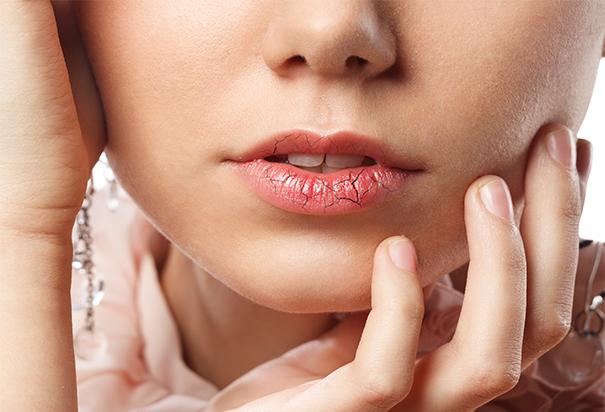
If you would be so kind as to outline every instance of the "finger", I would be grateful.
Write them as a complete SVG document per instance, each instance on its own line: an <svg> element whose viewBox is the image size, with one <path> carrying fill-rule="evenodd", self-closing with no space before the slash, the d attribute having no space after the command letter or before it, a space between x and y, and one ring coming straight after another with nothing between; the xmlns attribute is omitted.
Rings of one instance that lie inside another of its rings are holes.
<svg viewBox="0 0 605 412"><path fill-rule="evenodd" d="M564 338L570 328L572 302L578 256L578 229L582 206L579 177L576 168L576 142L571 132L562 126L552 125L545 128L531 149L526 173L525 196L525 208L522 219L521 232L524 240L528 266L528 308L523 355L525 367ZM583 148L580 161L584 167L586 152Z"/></svg>
<svg viewBox="0 0 605 412"><path fill-rule="evenodd" d="M589 141L582 139L578 139L577 146L577 161L576 165L578 172L580 180L580 190L581 204L584 205L585 201L587 186L587 182L591 172L592 164L593 146Z"/></svg>
<svg viewBox="0 0 605 412"><path fill-rule="evenodd" d="M418 339L423 316L423 297L417 274L416 258L413 246L408 240L400 237L386 239L378 248L375 254L372 284L372 309L368 317L354 361L344 366L291 399L283 408L288 411L303 411L316 410L320 404L322 411L387 411L406 396L411 386Z"/></svg>
<svg viewBox="0 0 605 412"><path fill-rule="evenodd" d="M467 283L463 305L457 329L452 341L433 352L419 362L415 372L414 386L410 395L401 405L400 410L429 411L471 411L515 386L520 374L523 331L525 315L526 268L522 241L514 220L510 194L504 180L495 176L484 176L473 183L467 192L465 200L465 213L470 259Z"/></svg>

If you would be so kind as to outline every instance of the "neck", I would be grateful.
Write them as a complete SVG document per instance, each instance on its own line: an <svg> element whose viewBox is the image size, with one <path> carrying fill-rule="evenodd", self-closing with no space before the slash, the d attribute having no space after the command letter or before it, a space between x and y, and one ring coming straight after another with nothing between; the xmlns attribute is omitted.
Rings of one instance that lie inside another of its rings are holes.
<svg viewBox="0 0 605 412"><path fill-rule="evenodd" d="M193 262L175 247L171 246L168 258L162 270L161 283L168 302L180 332L185 361L191 369L220 388L224 387L253 368L284 353L290 349L317 337L334 325L334 317L328 314L293 314L280 312L260 306L238 294L214 278Z"/></svg>

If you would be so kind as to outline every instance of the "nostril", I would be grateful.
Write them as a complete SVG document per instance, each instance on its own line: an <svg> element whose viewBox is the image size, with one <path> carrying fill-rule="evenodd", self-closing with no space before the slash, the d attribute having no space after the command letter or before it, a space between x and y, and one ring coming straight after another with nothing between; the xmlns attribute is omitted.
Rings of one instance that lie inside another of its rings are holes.
<svg viewBox="0 0 605 412"><path fill-rule="evenodd" d="M332 1L320 0L274 2L282 4L269 21L262 43L262 56L268 68L280 76L289 75L288 70L293 70L299 77L311 74L329 77L340 77L349 75L367 78L378 76L395 64L398 50L396 32L391 25L389 16L383 15L384 9L375 1L349 0Z"/></svg>
<svg viewBox="0 0 605 412"><path fill-rule="evenodd" d="M304 56L300 55L295 55L285 60L282 67L291 69L300 68L306 66L307 66L307 60Z"/></svg>
<svg viewBox="0 0 605 412"><path fill-rule="evenodd" d="M289 59L290 63L295 64L306 64L307 61L305 57L301 55L297 55L295 56L294 56Z"/></svg>
<svg viewBox="0 0 605 412"><path fill-rule="evenodd" d="M357 67L361 68L368 64L370 62L369 61L365 59L358 56L351 56L346 59L346 60L345 64L347 68L357 68Z"/></svg>

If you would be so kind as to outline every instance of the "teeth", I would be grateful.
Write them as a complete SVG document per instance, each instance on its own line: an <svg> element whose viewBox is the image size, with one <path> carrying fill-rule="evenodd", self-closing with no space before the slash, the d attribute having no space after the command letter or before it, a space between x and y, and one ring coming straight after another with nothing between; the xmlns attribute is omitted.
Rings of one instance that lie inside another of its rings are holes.
<svg viewBox="0 0 605 412"><path fill-rule="evenodd" d="M300 168L307 171L317 173L322 173L323 168L323 164L322 166L310 167L306 167L302 166L298 167Z"/></svg>
<svg viewBox="0 0 605 412"><path fill-rule="evenodd" d="M325 159L325 164L331 168L339 169L359 167L363 164L365 157L364 155L340 154L326 154Z"/></svg>
<svg viewBox="0 0 605 412"><path fill-rule="evenodd" d="M306 154L295 153L287 155L287 162L304 170L316 173L328 173L348 168L360 167L370 160L372 160L363 155L341 154L322 154L324 153L310 155ZM285 154L284 159L276 161L285 162Z"/></svg>
<svg viewBox="0 0 605 412"><path fill-rule="evenodd" d="M299 154L288 154L288 163L301 167L311 168L320 166L324 161L324 153L311 155Z"/></svg>
<svg viewBox="0 0 605 412"><path fill-rule="evenodd" d="M321 173L328 173L340 170L342 170L342 168L338 168L330 167L325 163L321 165Z"/></svg>

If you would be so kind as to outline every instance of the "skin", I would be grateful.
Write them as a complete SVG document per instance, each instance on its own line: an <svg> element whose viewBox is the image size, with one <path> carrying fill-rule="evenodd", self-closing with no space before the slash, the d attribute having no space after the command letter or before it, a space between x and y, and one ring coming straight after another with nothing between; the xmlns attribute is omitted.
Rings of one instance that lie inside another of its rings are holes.
<svg viewBox="0 0 605 412"><path fill-rule="evenodd" d="M602 48L605 16L603 4L592 2L437 2L221 2L214 5L200 2L103 2L82 3L78 8L80 25L104 105L108 132L107 155L121 183L160 230L185 253L173 252L161 280L183 336L186 357L194 369L222 385L232 379L219 376L228 364L235 364L232 377L331 326L331 317L300 318L273 314L264 307L295 313L347 312L369 308L373 250L386 237L403 234L415 243L422 287L469 261L463 214L463 197L469 185L481 176L494 173L510 185L518 220L522 211L526 157L537 130L548 122L560 122L577 131L587 106ZM299 127L318 131L349 130L374 138L385 148L387 158L405 154L425 171L420 178L382 205L356 213L329 217L298 215L262 202L224 161L237 159L253 146L277 132ZM259 311L272 320L275 333L258 326L263 336L247 337L261 356L251 356L237 348L223 350L233 332L258 323ZM365 68L343 68L345 59L357 53L370 62ZM192 318L188 308L191 301L206 309ZM287 330L285 342L266 340L281 330ZM371 47L353 36L360 32L373 38ZM217 371L209 370L217 353L224 353ZM239 306L248 309L226 319L224 314ZM211 328L213 324L232 325L227 331ZM209 344L207 336L220 337Z"/></svg>
<svg viewBox="0 0 605 412"><path fill-rule="evenodd" d="M66 4L56 6L62 49L59 45L50 3L15 1L1 5L0 15L7 33L0 46L14 58L2 66L2 111L12 120L2 127L0 174L5 195L0 209L0 225L6 235L2 252L0 323L10 338L0 344L0 353L12 353L0 368L1 398L14 410L74 410L75 388L69 326L69 240L71 225L81 203L88 174L107 138L107 152L118 178L163 235L175 243L162 269L162 284L182 334L185 355L191 367L221 387L242 376L209 404L208 411L244 406L239 410L361 410L470 411L511 389L525 367L563 338L568 330L577 252L577 228L589 154L587 143L577 143L561 122L576 132L588 103L605 36L605 3L596 1L474 2L249 2L82 2L75 6L92 69L90 73ZM425 173L406 190L379 206L348 215L324 217L293 214L264 203L227 166L268 135L295 127L319 131L350 130L375 138L394 160L403 154L421 165ZM470 260L467 293L455 339L416 364L414 357L423 310L423 286ZM370 309L370 313L350 316L335 328L328 312ZM493 193L499 215L482 202L482 193ZM250 338L245 352L227 344L238 331L238 342ZM204 371L205 348L215 348L222 346ZM179 303L185 301L201 309L191 317ZM351 55L368 61L360 67L344 64ZM245 371L296 346L294 350L241 376ZM21 269L23 258L38 256L34 268ZM215 316L229 327L212 330L209 316ZM247 324L266 328L256 335L242 327ZM547 143L550 132L558 132L555 147ZM255 320L240 316L242 308Z"/></svg>
<svg viewBox="0 0 605 412"><path fill-rule="evenodd" d="M353 311L368 308L373 249L385 238L402 233L415 242L423 287L468 261L463 215L463 196L469 185L481 175L494 174L507 180L520 215L526 157L534 135L544 123L560 122L577 131L587 106L603 45L604 5L592 1L568 2L383 2L349 5L344 2L220 2L215 5L197 2L82 2L77 13L104 105L108 132L107 154L120 181L155 225L208 273L258 304L289 312ZM350 130L374 138L394 158L402 154L416 160L426 173L384 205L357 213L326 217L293 214L265 203L225 164L275 133L298 127L321 131ZM370 21L365 29L378 37L374 46L393 56L375 70L342 70L340 60L362 47L352 39L362 19ZM339 25L334 29L321 31L321 22ZM307 65L289 58L305 55ZM342 57L330 50L344 46ZM296 38L286 45L279 42L284 38Z"/></svg>

